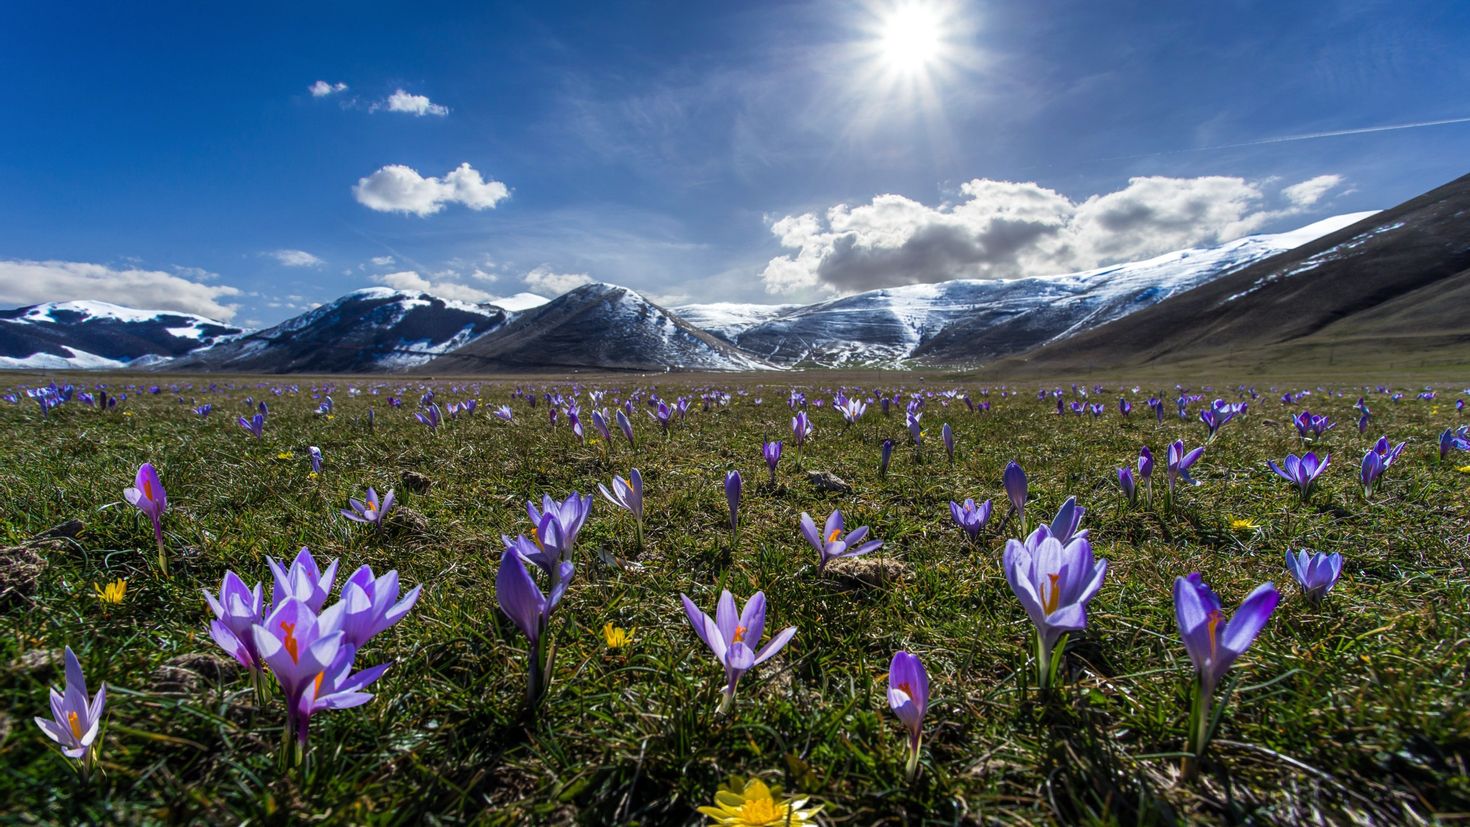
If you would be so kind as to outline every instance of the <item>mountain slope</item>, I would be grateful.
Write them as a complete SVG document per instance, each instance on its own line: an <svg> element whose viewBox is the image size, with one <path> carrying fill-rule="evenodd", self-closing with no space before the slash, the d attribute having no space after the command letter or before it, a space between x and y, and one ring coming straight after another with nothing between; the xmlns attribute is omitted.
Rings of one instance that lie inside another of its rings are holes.
<svg viewBox="0 0 1470 827"><path fill-rule="evenodd" d="M379 288L354 291L334 301L275 326L196 353L166 365L168 370L223 370L270 373L305 372L366 372L400 370L412 367L472 341L502 326L510 315L495 305L477 305L443 299L425 293Z"/></svg>
<svg viewBox="0 0 1470 827"><path fill-rule="evenodd" d="M62 369L69 368L87 369L138 366L177 357L240 335L242 330L199 316L171 311L138 310L98 301L72 301L49 303L0 311L0 368Z"/></svg>
<svg viewBox="0 0 1470 827"><path fill-rule="evenodd" d="M1288 362L1297 367L1334 362L1470 363L1464 306L1470 267L1470 176L1465 176L1398 206L1285 253L1257 263L1123 319L1036 350L1006 364L1007 369L1067 370L1185 364L1259 366Z"/></svg>
<svg viewBox="0 0 1470 827"><path fill-rule="evenodd" d="M774 305L720 302L716 303L682 305L670 309L675 315L699 329L733 343L740 334L751 327L800 309L802 305L789 304Z"/></svg>
<svg viewBox="0 0 1470 827"><path fill-rule="evenodd" d="M674 369L697 370L752 370L770 367L729 344L693 326L627 288L597 283L580 287L542 306L517 315L509 324L494 333L428 363L424 369L444 373L480 373L494 370L595 369L658 371Z"/></svg>
<svg viewBox="0 0 1470 827"><path fill-rule="evenodd" d="M1324 220L1291 232L1247 237L1215 247L1177 251L1150 259L1064 275L1001 280L959 280L870 291L791 310L735 333L732 341L754 354L780 364L853 365L894 365L910 359L928 363L972 363L1023 351L1051 339L1116 319L1226 273L1324 235L1368 215L1364 213Z"/></svg>

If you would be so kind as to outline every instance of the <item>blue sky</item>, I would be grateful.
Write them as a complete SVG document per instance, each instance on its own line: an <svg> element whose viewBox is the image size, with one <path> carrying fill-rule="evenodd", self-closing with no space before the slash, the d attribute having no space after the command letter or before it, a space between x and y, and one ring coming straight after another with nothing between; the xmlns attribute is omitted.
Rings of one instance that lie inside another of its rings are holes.
<svg viewBox="0 0 1470 827"><path fill-rule="evenodd" d="M802 301L889 284L1060 272L1302 225L1328 215L1389 206L1469 171L1470 122L1292 140L1274 139L1470 117L1470 4L1450 2L977 2L864 2L396 4L10 4L0 11L0 112L0 305L84 297L202 312L250 326L270 324L361 286L428 284L437 293L470 299L534 291L549 295L588 279L626 284L662 301Z"/></svg>

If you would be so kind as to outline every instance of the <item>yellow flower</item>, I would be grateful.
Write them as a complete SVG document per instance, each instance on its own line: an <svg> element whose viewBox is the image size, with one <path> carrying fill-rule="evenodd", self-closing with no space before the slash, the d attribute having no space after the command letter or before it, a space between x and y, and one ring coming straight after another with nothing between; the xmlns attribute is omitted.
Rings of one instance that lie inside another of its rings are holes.
<svg viewBox="0 0 1470 827"><path fill-rule="evenodd" d="M1464 466L1460 466L1456 469L1461 473L1465 473L1470 474L1470 465L1466 465Z"/></svg>
<svg viewBox="0 0 1470 827"><path fill-rule="evenodd" d="M125 578L120 578L104 586L94 583L94 588L98 601L107 604L122 604L126 592L127 582Z"/></svg>
<svg viewBox="0 0 1470 827"><path fill-rule="evenodd" d="M1232 518L1230 524L1232 531L1243 532L1256 531L1260 526L1251 518Z"/></svg>
<svg viewBox="0 0 1470 827"><path fill-rule="evenodd" d="M123 416L128 417L132 417L134 412L130 410L123 412Z"/></svg>
<svg viewBox="0 0 1470 827"><path fill-rule="evenodd" d="M712 818L712 824L733 827L751 827L807 824L812 822L823 806L806 807L807 798L789 798L782 796L780 787L770 788L756 777L742 782L738 777L731 777L716 793L714 806L700 806L697 811Z"/></svg>
<svg viewBox="0 0 1470 827"><path fill-rule="evenodd" d="M318 478L318 473L314 471L308 473L307 478L310 480L314 480Z"/></svg>
<svg viewBox="0 0 1470 827"><path fill-rule="evenodd" d="M635 629L624 629L620 627L616 627L609 621L603 628L603 635L608 649L617 649L625 647L631 643Z"/></svg>
<svg viewBox="0 0 1470 827"><path fill-rule="evenodd" d="M275 456L279 460L290 460L294 458L293 452L289 451L281 451Z"/></svg>

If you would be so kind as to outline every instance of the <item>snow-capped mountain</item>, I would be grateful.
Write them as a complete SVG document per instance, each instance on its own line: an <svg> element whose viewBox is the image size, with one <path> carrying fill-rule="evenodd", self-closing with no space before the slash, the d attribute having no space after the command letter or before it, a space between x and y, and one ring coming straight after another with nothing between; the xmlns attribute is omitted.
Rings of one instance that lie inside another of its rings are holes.
<svg viewBox="0 0 1470 827"><path fill-rule="evenodd" d="M270 373L303 372L368 372L402 370L415 366L474 341L504 324L510 315L499 306L454 301L419 292L376 287L358 290L280 324L192 354L167 365L168 370L225 370Z"/></svg>
<svg viewBox="0 0 1470 827"><path fill-rule="evenodd" d="M803 305L791 304L774 305L721 302L716 303L680 305L670 309L674 314L698 328L733 343L739 335L749 328L799 309Z"/></svg>
<svg viewBox="0 0 1470 827"><path fill-rule="evenodd" d="M206 348L242 334L241 330L201 316L171 311L139 310L99 301L70 301L48 303L0 311L0 368L23 369L101 369L144 366Z"/></svg>
<svg viewBox="0 0 1470 827"><path fill-rule="evenodd" d="M1263 259L1294 248L1372 214L1360 213L1329 218L1290 232L1246 237L1217 247L1182 250L1146 260L1064 275L1000 280L959 280L875 290L774 313L764 320L742 327L739 322L760 316L769 305L738 306L735 312L710 311L702 305L685 306L694 318L718 318L728 339L756 356L778 364L845 365L894 365L910 359L933 362L972 362L1017 352L1118 318Z"/></svg>
<svg viewBox="0 0 1470 827"><path fill-rule="evenodd" d="M613 285L596 283L579 287L542 306L519 314L501 329L429 363L425 369L443 373L479 373L498 370L565 370L569 369L659 371L678 369L722 371L767 369L771 367L726 342L694 326L629 289Z"/></svg>

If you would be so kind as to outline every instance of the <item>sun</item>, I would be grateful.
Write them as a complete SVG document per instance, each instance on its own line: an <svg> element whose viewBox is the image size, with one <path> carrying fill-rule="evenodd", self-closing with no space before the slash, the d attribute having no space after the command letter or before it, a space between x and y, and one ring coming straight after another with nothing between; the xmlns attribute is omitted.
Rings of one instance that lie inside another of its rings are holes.
<svg viewBox="0 0 1470 827"><path fill-rule="evenodd" d="M921 73L942 59L944 47L943 21L938 11L932 6L919 2L905 2L894 7L885 14L879 26L878 48L882 59L889 70L905 74Z"/></svg>

